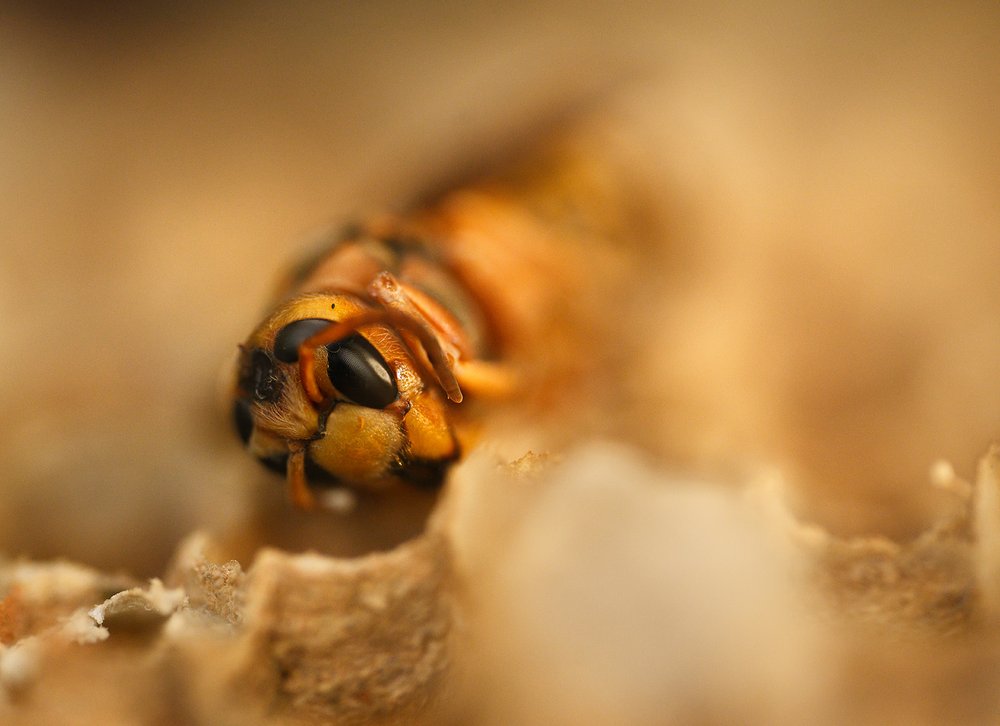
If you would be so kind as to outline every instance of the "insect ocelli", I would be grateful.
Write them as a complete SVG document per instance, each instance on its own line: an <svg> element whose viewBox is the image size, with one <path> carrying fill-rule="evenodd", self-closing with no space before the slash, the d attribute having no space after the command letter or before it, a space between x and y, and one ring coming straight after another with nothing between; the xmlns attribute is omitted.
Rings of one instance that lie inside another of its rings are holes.
<svg viewBox="0 0 1000 726"><path fill-rule="evenodd" d="M596 240L604 238L609 205L597 202L590 165L568 165L561 159L541 173L518 174L457 188L406 216L381 217L343 232L292 275L274 308L239 347L232 413L235 428L248 451L267 467L285 475L292 503L305 510L317 506L316 488L335 486L361 491L386 491L399 486L439 488L451 466L474 439L474 417L484 409L469 401L501 401L526 392L541 369L558 359L560 311L580 295L579 258L592 262Z"/></svg>

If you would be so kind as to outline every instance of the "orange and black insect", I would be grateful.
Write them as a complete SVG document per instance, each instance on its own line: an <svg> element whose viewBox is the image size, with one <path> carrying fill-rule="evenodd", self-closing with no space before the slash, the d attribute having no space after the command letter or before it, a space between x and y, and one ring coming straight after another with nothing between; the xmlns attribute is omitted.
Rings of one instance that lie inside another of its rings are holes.
<svg viewBox="0 0 1000 726"><path fill-rule="evenodd" d="M566 187L580 186L578 170L566 184L566 178L482 184L445 195L440 201L402 219L384 219L349 230L293 275L280 302L240 347L233 413L236 429L249 451L267 466L286 474L293 502L304 509L316 505L311 487L329 484L376 491L399 485L437 486L462 450L465 398L509 394L530 379L531 365L518 368L519 351L552 348L566 296L580 295L568 244L577 255L588 253L581 242L593 217L586 194L565 194Z"/></svg>

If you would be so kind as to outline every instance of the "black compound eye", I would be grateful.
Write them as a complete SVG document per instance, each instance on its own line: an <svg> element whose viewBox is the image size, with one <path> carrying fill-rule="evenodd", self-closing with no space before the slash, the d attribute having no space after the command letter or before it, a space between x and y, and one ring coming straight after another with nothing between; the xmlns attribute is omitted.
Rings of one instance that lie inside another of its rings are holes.
<svg viewBox="0 0 1000 726"><path fill-rule="evenodd" d="M234 426L238 434L244 445L248 444L253 431L254 424L249 401L244 398L240 398L235 401L232 412Z"/></svg>
<svg viewBox="0 0 1000 726"><path fill-rule="evenodd" d="M299 348L304 341L331 325L333 321L322 319L311 318L294 321L283 327L276 335L274 345L274 355L277 360L287 363L293 363L297 361Z"/></svg>
<svg viewBox="0 0 1000 726"><path fill-rule="evenodd" d="M357 334L327 346L328 356L328 374L332 383L338 390L352 401L360 405L372 408L383 408L396 400L398 391L393 373L377 350L365 339Z"/></svg>
<svg viewBox="0 0 1000 726"><path fill-rule="evenodd" d="M258 402L274 403L280 398L283 385L273 360L266 352L260 349L254 349L251 354L247 366L241 376L240 386Z"/></svg>

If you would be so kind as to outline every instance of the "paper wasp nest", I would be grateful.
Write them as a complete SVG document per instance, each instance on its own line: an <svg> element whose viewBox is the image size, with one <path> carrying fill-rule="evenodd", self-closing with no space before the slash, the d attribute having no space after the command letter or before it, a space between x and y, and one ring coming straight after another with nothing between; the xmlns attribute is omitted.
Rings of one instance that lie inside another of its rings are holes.
<svg viewBox="0 0 1000 726"><path fill-rule="evenodd" d="M906 685L876 704L836 702L833 686L856 688L855 679L913 677L911 658L930 642L961 663L961 649L947 634L981 629L996 617L1000 529L1000 485L996 453L985 459L974 487L941 473L941 482L953 488L955 510L909 546L878 539L843 540L795 523L783 506L777 481L759 481L741 495L702 481L666 480L629 449L601 444L576 451L559 463L534 454L504 465L484 453L464 464L427 533L388 552L348 559L262 550L245 573L235 561L223 562L209 540L196 535L183 544L165 582L130 583L70 564L6 564L0 572L7 597L0 603L2 712L4 723L59 722L86 707L91 722L252 723L591 723L736 722L745 719L775 723L874 718L885 708L911 708L918 719L929 704L907 705ZM858 673L843 673L844 646L829 639L831 628L852 642L850 658L872 658ZM974 698L982 682L965 687ZM878 653L894 642L892 657Z"/></svg>
<svg viewBox="0 0 1000 726"><path fill-rule="evenodd" d="M1000 494L995 453L984 461L975 487L956 481L943 471L941 482L953 488L954 511L907 547L881 539L842 540L795 523L783 506L777 481L760 481L742 495L703 482L667 480L626 448L595 444L556 462L534 454L502 466L489 454L476 455L461 468L427 533L388 552L348 560L261 550L245 574L236 562L220 562L210 541L196 535L183 544L165 582L130 583L70 564L5 564L0 572L6 597L0 604L0 680L4 723L63 721L85 707L90 722L253 723L580 723L657 723L683 721L793 723L877 718L885 707L909 709L920 719L927 704L907 704L915 675L911 659L924 645L897 641L889 658L880 649L907 631L944 650L944 672L954 672L961 647L946 634L985 628L996 617L1000 527ZM877 704L838 701L835 688L855 689L863 679L906 678ZM863 671L841 673L845 659L866 658ZM828 629L840 630L850 645L830 641ZM965 695L976 698L976 681L963 685Z"/></svg>

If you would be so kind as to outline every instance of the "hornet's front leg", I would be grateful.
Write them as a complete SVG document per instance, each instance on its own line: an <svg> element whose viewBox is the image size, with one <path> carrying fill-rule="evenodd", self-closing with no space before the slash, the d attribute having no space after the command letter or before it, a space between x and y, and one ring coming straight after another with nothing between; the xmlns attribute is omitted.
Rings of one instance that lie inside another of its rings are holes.
<svg viewBox="0 0 1000 726"><path fill-rule="evenodd" d="M420 290L397 279L385 270L377 276L369 286L369 294L387 310L394 311L415 324L404 328L416 334L427 355L435 374L450 400L460 402L463 396L462 389L487 397L502 398L509 396L516 388L515 376L508 366L497 363L472 359L460 326L451 314L435 300Z"/></svg>

